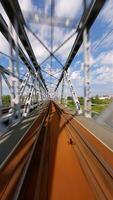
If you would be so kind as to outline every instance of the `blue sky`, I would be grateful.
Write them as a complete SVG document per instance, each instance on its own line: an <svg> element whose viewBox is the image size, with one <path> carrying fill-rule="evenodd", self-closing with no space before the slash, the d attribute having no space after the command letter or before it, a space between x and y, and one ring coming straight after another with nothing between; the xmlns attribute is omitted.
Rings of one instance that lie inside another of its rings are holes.
<svg viewBox="0 0 113 200"><path fill-rule="evenodd" d="M91 85L92 91L91 95L113 94L113 30L113 0L107 0L106 3L100 13L90 31L90 50L91 77ZM28 25L32 30L44 43L50 50L51 48L50 42L51 38L51 31L50 27L46 24L42 24L40 25L37 21L37 16L42 15L50 16L50 0L19 0L19 3L22 10L25 18ZM53 49L55 49L73 33L76 29L76 25L79 21L80 17L82 13L82 0L77 1L73 0L68 1L64 0L55 0L55 8L54 15L61 19L71 19L72 22L75 23L75 27L72 29L66 28L68 27L63 28L54 26L54 32ZM79 95L83 95L83 52L82 45L78 52L69 69L69 74L71 78L74 87ZM52 69L50 65L51 60L49 59L41 65L41 68L49 73L54 74L56 73L56 78L52 78L47 74L43 72L42 73L46 81L49 89L50 87L49 82L57 83L57 78L59 78L61 73L57 73L62 67L53 57L52 62ZM31 33L25 28L29 39L34 51L36 57L39 64L47 57L50 55L47 51ZM63 65L64 65L71 49L73 43L76 38L76 33L59 51L55 53L55 55ZM0 39L1 43L0 50L1 51L9 55L9 46L7 42L0 33ZM8 67L9 60L0 54L0 62L3 66ZM0 6L0 10L5 19L9 24L8 19L1 5ZM4 94L8 93L9 91L6 85L3 80L3 90ZM28 70L20 64L20 73L23 74ZM66 85L66 95L70 93ZM29 13L32 17L29 22ZM88 0L87 3L89 4L92 0ZM20 44L23 49L21 42L19 41ZM50 86L53 87L53 91L55 86ZM101 41L101 43L98 47L98 45ZM107 38L105 36L108 34ZM60 86L59 90L62 88Z"/></svg>

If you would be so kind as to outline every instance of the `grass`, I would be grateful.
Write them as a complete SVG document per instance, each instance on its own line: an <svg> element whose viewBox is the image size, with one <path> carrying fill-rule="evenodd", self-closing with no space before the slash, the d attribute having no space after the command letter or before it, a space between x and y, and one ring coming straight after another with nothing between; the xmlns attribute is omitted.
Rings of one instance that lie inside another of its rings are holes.
<svg viewBox="0 0 113 200"><path fill-rule="evenodd" d="M71 110L75 110L76 108L76 107L73 101L69 100L66 105L67 105L67 108L68 106Z"/></svg>
<svg viewBox="0 0 113 200"><path fill-rule="evenodd" d="M98 105L93 105L92 107L92 111L99 113L100 113L109 105L107 104L96 104Z"/></svg>
<svg viewBox="0 0 113 200"><path fill-rule="evenodd" d="M92 105L92 112L100 113L109 105L107 104L94 104L96 105ZM75 110L76 108L76 107L72 100L69 100L67 103L67 108L68 106L71 110ZM82 110L83 109L83 105L81 105Z"/></svg>

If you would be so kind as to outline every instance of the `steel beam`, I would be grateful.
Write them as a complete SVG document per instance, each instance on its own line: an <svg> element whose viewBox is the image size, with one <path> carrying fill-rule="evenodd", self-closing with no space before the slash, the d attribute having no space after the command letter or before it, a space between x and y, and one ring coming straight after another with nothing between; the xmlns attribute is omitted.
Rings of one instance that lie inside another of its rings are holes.
<svg viewBox="0 0 113 200"><path fill-rule="evenodd" d="M16 101L15 102L16 110L18 113L17 112L19 122L21 118L21 113L20 98L20 87L19 80L20 76L19 65L19 58L18 43L18 24L16 18L15 19L15 29L17 34L16 35L16 42L15 40L16 46L16 62L15 71L16 73L14 74L16 74L18 78L15 85L16 87Z"/></svg>
<svg viewBox="0 0 113 200"><path fill-rule="evenodd" d="M12 44L12 46L16 51L16 47L17 49L18 48L18 52L20 57L23 62L27 67L31 72L32 70L32 73L34 73L34 69L32 65L30 63L28 59L20 46L19 44L18 46L17 48L15 43L15 42L13 38L9 32L7 23L6 23L1 14L0 15L0 30L2 34L3 34L7 41L9 41L10 40Z"/></svg>
<svg viewBox="0 0 113 200"><path fill-rule="evenodd" d="M4 78L5 81L11 93L11 85L10 81L9 81L4 73L1 73L3 78Z"/></svg>
<svg viewBox="0 0 113 200"><path fill-rule="evenodd" d="M9 74L15 75L9 71L9 70L4 68L4 67L0 65L0 72L2 72L8 75L11 75Z"/></svg>
<svg viewBox="0 0 113 200"><path fill-rule="evenodd" d="M12 75L12 77L14 77L18 79L19 79L20 83L21 82L24 80L18 77L13 73L12 73L7 69L0 65L0 71L1 73L5 73L7 75ZM27 84L28 86L30 85L28 84Z"/></svg>
<svg viewBox="0 0 113 200"><path fill-rule="evenodd" d="M91 115L91 93L90 89L91 91L90 82L90 60L89 55L90 57L90 53L89 51L90 47L88 39L88 36L87 29L84 29L83 36L83 44L84 60L84 113L85 117L89 117L90 119Z"/></svg>
<svg viewBox="0 0 113 200"><path fill-rule="evenodd" d="M62 83L61 96L61 104L63 104L64 92L64 81L65 81L63 76Z"/></svg>
<svg viewBox="0 0 113 200"><path fill-rule="evenodd" d="M25 21L22 13L18 2L17 0L13 1L11 0L7 0L7 2L3 0L1 0L2 5L4 8L10 20L14 27L14 25L15 17L18 23L18 34L21 41L32 62L33 66L35 67L36 71L39 71L39 75L43 83L45 88L46 88L47 91L47 88L45 82L41 73L39 64L38 64L35 56L30 43L24 27Z"/></svg>
<svg viewBox="0 0 113 200"><path fill-rule="evenodd" d="M25 118L28 114L30 110L32 102L32 98L34 90L34 82L33 80L33 84L30 86L28 96L26 99L25 107L24 108L23 115Z"/></svg>
<svg viewBox="0 0 113 200"><path fill-rule="evenodd" d="M0 30L5 37L8 41L10 40L12 44L12 47L16 50L18 48L18 51L19 55L23 62L27 67L32 74L33 75L35 76L35 70L29 61L25 54L19 44L18 47L16 45L15 42L12 37L10 33L9 35L8 27L5 21L1 15L0 13L0 25L1 29ZM40 83L42 86L43 87L44 87L41 82L41 80L39 76L38 77L38 81L40 81Z"/></svg>
<svg viewBox="0 0 113 200"><path fill-rule="evenodd" d="M19 92L21 97L22 95L23 94L28 81L30 76L30 73L28 71L25 75L23 80L20 86L20 91Z"/></svg>
<svg viewBox="0 0 113 200"><path fill-rule="evenodd" d="M76 112L78 115L82 114L82 110L81 109L80 104L76 91L74 89L68 74L68 72L65 72L65 76L69 86L70 90L70 91L72 95L73 100L76 107Z"/></svg>
<svg viewBox="0 0 113 200"><path fill-rule="evenodd" d="M67 70L71 64L81 45L83 41L83 32L86 27L87 29L88 33L90 29L97 17L104 4L107 1L105 0L92 0L89 7L84 11L79 24L77 29L77 33L78 33L76 38L69 55L67 60L64 66L63 71L60 77L56 87L55 90L56 90L60 83L64 75L64 71L68 71Z"/></svg>
<svg viewBox="0 0 113 200"><path fill-rule="evenodd" d="M9 36L9 51L10 55L9 64L9 70L12 71L10 72L14 74L14 62L12 58L13 58L13 52L12 41L10 35L14 36L13 35L12 25L10 22L9 27L9 32L8 30ZM11 89L10 87L11 94L10 92L11 100L11 105L12 117L16 116L15 115L15 85L14 78L13 80L11 73L10 76L10 83Z"/></svg>

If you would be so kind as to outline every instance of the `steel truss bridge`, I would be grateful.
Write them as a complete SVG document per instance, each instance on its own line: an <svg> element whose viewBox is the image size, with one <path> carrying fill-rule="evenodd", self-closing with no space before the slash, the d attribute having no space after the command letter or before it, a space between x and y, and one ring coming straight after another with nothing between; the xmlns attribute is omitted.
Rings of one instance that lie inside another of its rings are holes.
<svg viewBox="0 0 113 200"><path fill-rule="evenodd" d="M43 200L50 200L101 199L113 200L113 138L110 130L96 123L91 117L91 110L90 61L90 50L89 33L92 26L104 5L106 0L92 0L88 6L87 1L83 0L83 13L78 23L75 28L75 32L55 50L53 50L53 26L73 28L75 24L73 20L64 18L54 17L55 1L51 1L51 15L48 19L45 15L42 20L41 13L38 19L38 23L45 23L51 26L51 48L49 49L38 36L34 33L26 22L19 4L17 0L0 0L1 3L9 19L9 25L0 13L0 31L8 42L10 47L10 56L0 52L1 55L8 57L9 61L7 68L0 63L0 128L4 121L8 127L4 132L0 134L0 200L11 200L15 199L22 200L34 200L38 199ZM82 109L78 97L68 73L68 70L82 44L83 44L84 64L83 62L84 72L84 109ZM28 29L41 44L48 51L49 55L42 63L38 62L25 29ZM64 99L65 81L68 85L76 108L74 115L70 114L69 111L65 110L62 104ZM63 45L71 39L76 33L77 35L64 65L55 54ZM52 66L52 57L56 60L61 67L60 77L56 78L55 74L48 73L41 65L51 58L51 68ZM2 80L4 79L10 91L11 105L7 108L3 108L2 101ZM44 79L43 72L54 78L57 82L56 84L51 80L49 84L54 85L54 93L51 98L47 80ZM19 68L21 63L27 69L25 74L21 78ZM57 99L57 91L61 84L61 98ZM29 12L29 20L35 20L33 14ZM20 45L19 40L24 48ZM14 29L16 34L14 35Z"/></svg>

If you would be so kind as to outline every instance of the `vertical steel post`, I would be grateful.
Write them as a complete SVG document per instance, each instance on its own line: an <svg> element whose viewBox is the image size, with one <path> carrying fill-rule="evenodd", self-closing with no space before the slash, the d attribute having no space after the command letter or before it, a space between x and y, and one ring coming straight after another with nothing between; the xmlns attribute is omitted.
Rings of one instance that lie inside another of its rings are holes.
<svg viewBox="0 0 113 200"><path fill-rule="evenodd" d="M39 105L39 93L37 79L35 83L36 85L36 98L37 108Z"/></svg>
<svg viewBox="0 0 113 200"><path fill-rule="evenodd" d="M19 70L19 57L18 53L19 55L18 48L18 23L15 17L15 23L16 37L15 43L16 45L16 74L18 78L17 77L16 86L17 87L16 90L17 94L16 95L16 103L15 101L16 105L16 109L18 113L18 118L19 122L21 118L21 113L20 98L20 85L19 81L20 77Z"/></svg>
<svg viewBox="0 0 113 200"><path fill-rule="evenodd" d="M11 22L9 25L9 45L10 43L9 50L10 57L9 62L9 68L12 74L13 73L14 75L14 66L13 55L12 40L10 36L11 35L13 35L12 26ZM11 73L10 77L11 91L11 95L10 93L11 99L11 107L12 115L14 118L15 110L15 102L14 104L15 100L15 94L14 81Z"/></svg>
<svg viewBox="0 0 113 200"><path fill-rule="evenodd" d="M36 97L37 101L36 99L37 103L37 108L39 105L39 91L38 82L36 82Z"/></svg>
<svg viewBox="0 0 113 200"><path fill-rule="evenodd" d="M90 119L91 115L91 94L90 79L90 61L89 56L90 56L89 52L90 44L89 46L88 35L86 27L83 32L83 42L84 58L84 113L85 117L89 117Z"/></svg>
<svg viewBox="0 0 113 200"><path fill-rule="evenodd" d="M61 104L63 104L64 91L64 78L63 76L62 83L61 96Z"/></svg>
<svg viewBox="0 0 113 200"><path fill-rule="evenodd" d="M40 82L39 84L39 88L40 98L41 102L43 102L42 90L41 89Z"/></svg>

